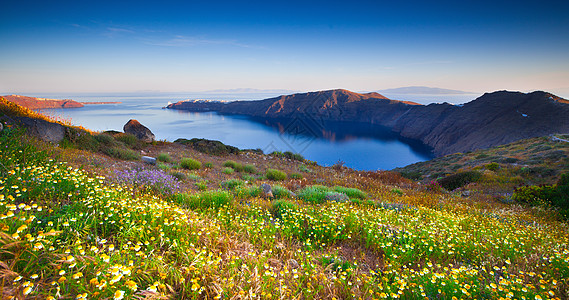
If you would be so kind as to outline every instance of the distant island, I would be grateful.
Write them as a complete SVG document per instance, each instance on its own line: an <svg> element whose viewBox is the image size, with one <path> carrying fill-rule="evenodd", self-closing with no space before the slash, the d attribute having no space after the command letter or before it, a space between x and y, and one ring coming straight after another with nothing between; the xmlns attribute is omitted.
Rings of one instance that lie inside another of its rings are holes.
<svg viewBox="0 0 569 300"><path fill-rule="evenodd" d="M560 133L569 133L569 101L547 92L539 91L528 93L502 91L487 93L476 99L463 105L455 105L447 103L423 105L408 101L391 100L378 93L361 94L342 89L295 94L255 101L236 101L227 103L211 101L185 101L169 104L167 108L199 112L212 111L224 114L237 114L265 118L293 118L321 120L360 122L376 124L387 127L404 137L420 141L432 148L436 156L487 148L512 142L522 139Z"/></svg>
<svg viewBox="0 0 569 300"><path fill-rule="evenodd" d="M84 105L114 104L118 104L122 102L78 102L74 100L70 99L55 99L45 98L31 97L19 95L5 95L4 98L9 101L25 107L31 109L59 108L77 108L84 107Z"/></svg>
<svg viewBox="0 0 569 300"><path fill-rule="evenodd" d="M378 90L379 93L394 94L399 94L404 95L402 94L415 95L462 95L477 94L475 93L458 90L447 89L431 87L421 86L411 86L407 87L402 87L398 88Z"/></svg>

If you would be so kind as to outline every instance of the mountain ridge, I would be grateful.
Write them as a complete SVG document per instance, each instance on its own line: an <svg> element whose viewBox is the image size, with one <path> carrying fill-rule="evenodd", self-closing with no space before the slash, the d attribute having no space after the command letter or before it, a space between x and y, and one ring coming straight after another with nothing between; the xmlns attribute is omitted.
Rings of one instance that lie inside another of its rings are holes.
<svg viewBox="0 0 569 300"><path fill-rule="evenodd" d="M389 128L407 138L418 140L433 148L434 154L438 156L459 152L464 152L487 148L512 142L522 139L552 134L569 132L569 101L547 92L539 91L528 93L501 91L487 93L463 105L455 105L447 103L423 105L412 102L392 100L378 93L359 94L346 90L339 89L288 95L256 101L239 101L226 103L214 102L178 102L170 105L166 108L196 111L216 111L223 114L237 114L270 118L293 118L342 121L351 121L378 124Z"/></svg>

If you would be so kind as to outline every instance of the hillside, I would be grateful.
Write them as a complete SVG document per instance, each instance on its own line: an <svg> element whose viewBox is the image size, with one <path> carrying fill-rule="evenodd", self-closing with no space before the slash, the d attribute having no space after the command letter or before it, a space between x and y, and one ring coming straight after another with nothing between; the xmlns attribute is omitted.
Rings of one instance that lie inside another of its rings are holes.
<svg viewBox="0 0 569 300"><path fill-rule="evenodd" d="M0 118L4 127L0 131L0 250L1 299L315 299L454 299L567 299L569 287L569 230L558 209L542 205L535 206L485 197L476 191L492 187L481 185L459 193L432 188L403 178L396 172L360 172L341 167L322 167L291 153L264 154L236 149L203 139L145 143L126 133L116 132L92 133L67 126L65 139L58 144L42 142L27 134L15 120L20 117L36 118L37 113L0 99ZM157 158L157 164L142 163L141 155ZM533 153L553 153L544 148ZM562 166L545 161L554 169ZM537 139L532 151L540 147ZM520 156L525 153L519 144Z"/></svg>
<svg viewBox="0 0 569 300"><path fill-rule="evenodd" d="M83 107L83 104L70 99L55 99L41 98L31 97L16 95L7 95L2 97L21 106L31 109L56 108L74 108Z"/></svg>
<svg viewBox="0 0 569 300"><path fill-rule="evenodd" d="M359 94L343 90L327 91L289 95L257 101L240 101L227 103L213 102L195 102L189 101L170 104L167 108L195 111L215 111L225 114L238 114L269 118L300 118L305 119L362 122L377 124L387 127L407 138L418 140L433 148L433 152L439 156L459 152L466 152L504 144L522 139L558 133L569 133L569 101L545 92L522 93L502 91L486 94L459 107L448 103L440 104L420 105L416 103L390 100L377 93Z"/></svg>

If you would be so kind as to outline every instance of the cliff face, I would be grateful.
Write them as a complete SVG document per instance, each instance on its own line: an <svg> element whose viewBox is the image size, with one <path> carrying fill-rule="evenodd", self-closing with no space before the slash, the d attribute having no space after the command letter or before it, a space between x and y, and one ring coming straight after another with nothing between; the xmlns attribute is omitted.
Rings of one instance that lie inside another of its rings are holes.
<svg viewBox="0 0 569 300"><path fill-rule="evenodd" d="M405 137L418 140L432 147L435 154L439 156L459 152L463 152L500 145L523 139L557 133L569 133L569 101L545 92L522 93L502 91L486 94L462 106L457 106L446 103L440 104L420 105L416 103L390 100L377 93L359 94L344 90L326 91L289 95L257 101L243 101L226 103L212 102L179 102L168 106L168 108L195 111L215 111L226 114L238 114L271 118L295 118L365 122L377 124L388 127Z"/></svg>
<svg viewBox="0 0 569 300"><path fill-rule="evenodd" d="M30 97L17 95L8 95L3 97L7 100L30 109L56 108L74 108L83 107L83 104L70 99L62 99L64 100L56 99L51 99Z"/></svg>

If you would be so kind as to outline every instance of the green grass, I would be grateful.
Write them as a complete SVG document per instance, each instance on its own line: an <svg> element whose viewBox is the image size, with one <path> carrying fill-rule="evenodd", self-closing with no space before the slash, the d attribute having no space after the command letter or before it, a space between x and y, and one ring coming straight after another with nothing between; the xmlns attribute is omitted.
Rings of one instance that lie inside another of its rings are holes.
<svg viewBox="0 0 569 300"><path fill-rule="evenodd" d="M225 174L229 175L234 173L236 171L232 168L230 167L226 167L224 168L223 168L222 172Z"/></svg>
<svg viewBox="0 0 569 300"><path fill-rule="evenodd" d="M230 192L219 190L215 191L206 191L194 194L176 194L173 199L177 203L183 207L187 207L193 209L198 209L219 208L230 204L233 198Z"/></svg>

